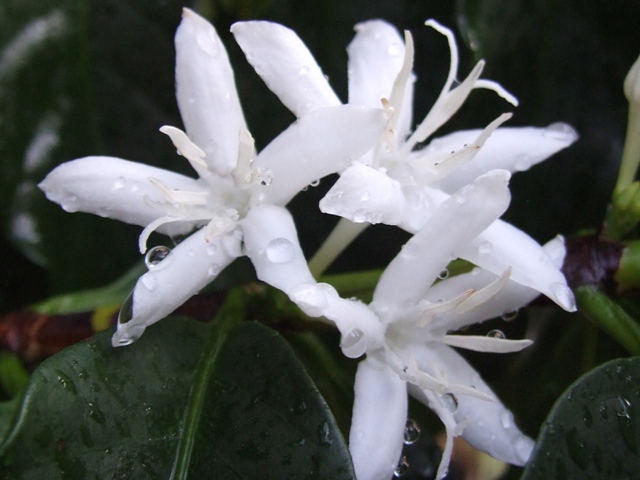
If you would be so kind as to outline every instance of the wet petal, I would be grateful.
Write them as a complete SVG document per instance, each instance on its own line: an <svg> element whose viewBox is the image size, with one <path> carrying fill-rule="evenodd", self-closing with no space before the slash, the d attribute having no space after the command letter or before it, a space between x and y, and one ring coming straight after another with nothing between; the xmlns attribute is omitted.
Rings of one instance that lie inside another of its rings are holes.
<svg viewBox="0 0 640 480"><path fill-rule="evenodd" d="M407 415L407 393L406 384L392 371L384 365L368 358L359 363L354 386L355 395L349 445L357 480L386 480L391 478L400 458Z"/></svg>
<svg viewBox="0 0 640 480"><path fill-rule="evenodd" d="M246 254L251 259L259 279L287 293L300 284L316 283L309 271L306 260L299 244L296 229L291 215L285 208L268 205L263 205L251 209L241 222L244 238Z"/></svg>
<svg viewBox="0 0 640 480"><path fill-rule="evenodd" d="M540 128L533 127L511 128L499 128L487 139L484 145L471 161L458 166L452 174L434 183L433 186L450 193L467 184L480 175L494 169L504 169L511 172L524 171L546 159L575 142L578 137L574 130L566 124L553 124L548 127ZM439 150L448 151L458 151L463 145L472 143L481 130L468 130L453 133L433 140L430 145Z"/></svg>
<svg viewBox="0 0 640 480"><path fill-rule="evenodd" d="M416 302L423 298L428 288L450 261L457 257L457 252L462 250L480 232L497 219L507 209L510 199L508 184L509 174L505 171L496 170L479 178L473 183L457 192L439 206L421 230L410 239L385 270L375 290L372 305L377 311L398 307L410 302ZM414 268L418 264L421 268Z"/></svg>
<svg viewBox="0 0 640 480"><path fill-rule="evenodd" d="M457 395L451 407L455 420L462 429L462 437L473 446L502 461L516 465L524 465L529 458L534 442L520 431L515 424L513 414L496 398L493 402L466 395ZM426 345L414 345L411 350L419 363L420 368L446 372L450 382L476 386L475 388L495 397L492 391L475 370L461 356L448 346L437 343ZM427 399L423 391L411 386L409 391L414 398L428 405Z"/></svg>
<svg viewBox="0 0 640 480"><path fill-rule="evenodd" d="M154 167L113 157L91 156L67 162L55 168L39 185L49 199L61 205L68 212L87 212L133 224L145 226L166 214L153 207L152 203L162 203L167 202L162 193L149 179L156 178L175 189L205 193L202 183L194 179L172 172ZM169 230L161 228L158 231L175 233L190 231L192 224L183 224L179 226L173 225Z"/></svg>
<svg viewBox="0 0 640 480"><path fill-rule="evenodd" d="M469 350L481 352L507 353L518 352L534 343L527 339L514 340L484 336L468 335L445 335L442 342L450 346L463 348Z"/></svg>
<svg viewBox="0 0 640 480"><path fill-rule="evenodd" d="M228 175L235 166L238 155L239 132L246 127L235 84L233 72L225 48L212 25L194 12L185 8L183 12L183 18L175 36L176 58L176 96L185 127L191 141L206 153L204 160L211 169L221 175Z"/></svg>
<svg viewBox="0 0 640 480"><path fill-rule="evenodd" d="M340 177L321 201L319 205L322 212L340 216L348 219L356 223L383 223L387 225L397 225L402 221L406 208L404 195L400 183L390 177L385 173L358 162L355 162L342 173Z"/></svg>
<svg viewBox="0 0 640 480"><path fill-rule="evenodd" d="M347 168L351 161L358 158L371 148L383 131L387 121L383 110L352 106L340 106L322 109L307 115L297 121L275 139L259 154L254 163L255 167L268 169L272 172L273 180L270 185L257 187L254 192L254 196L259 202L285 205L299 192L313 181Z"/></svg>
<svg viewBox="0 0 640 480"><path fill-rule="evenodd" d="M277 23L262 21L235 22L231 30L249 62L271 90L278 96L282 103L298 117L322 108L341 104L312 55L295 32Z"/></svg>
<svg viewBox="0 0 640 480"><path fill-rule="evenodd" d="M491 225L460 252L460 257L494 273L499 274L511 266L512 270L511 280L534 289L545 295L567 311L575 311L576 307L573 294L567 285L566 280L559 268L554 265L552 261L539 244L525 233L504 221L498 220Z"/></svg>
<svg viewBox="0 0 640 480"><path fill-rule="evenodd" d="M375 108L380 106L381 99L390 97L395 80L403 65L405 49L404 41L395 27L381 20L373 20L360 23L355 26L356 35L347 48L349 59L348 65L349 85L349 103Z"/></svg>
<svg viewBox="0 0 640 480"><path fill-rule="evenodd" d="M206 242L204 236L204 229L200 229L174 248L169 255L139 278L133 292L132 316L128 322L120 324L112 340L113 346L127 345L140 336L145 328L165 317L215 279L219 272L240 255L240 241L234 233L225 234Z"/></svg>

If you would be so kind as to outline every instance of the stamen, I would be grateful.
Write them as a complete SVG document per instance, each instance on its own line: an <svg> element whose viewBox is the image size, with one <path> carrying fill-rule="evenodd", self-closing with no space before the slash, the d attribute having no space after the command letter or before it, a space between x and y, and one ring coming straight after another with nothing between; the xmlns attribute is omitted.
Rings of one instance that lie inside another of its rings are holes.
<svg viewBox="0 0 640 480"><path fill-rule="evenodd" d="M180 217L170 216L164 216L155 220L146 226L141 233L139 237L139 249L140 253L144 254L147 249L147 242L150 235L153 232L162 225L169 223L184 220Z"/></svg>
<svg viewBox="0 0 640 480"><path fill-rule="evenodd" d="M202 206L207 204L208 192L204 191L193 192L173 189L160 180L152 177L147 178L160 192L167 201L174 204L189 205Z"/></svg>
<svg viewBox="0 0 640 480"><path fill-rule="evenodd" d="M185 157L195 169L201 168L208 169L207 165L203 159L207 155L199 147L190 140L186 133L179 129L174 127L165 125L158 130L170 137L170 139L181 155Z"/></svg>

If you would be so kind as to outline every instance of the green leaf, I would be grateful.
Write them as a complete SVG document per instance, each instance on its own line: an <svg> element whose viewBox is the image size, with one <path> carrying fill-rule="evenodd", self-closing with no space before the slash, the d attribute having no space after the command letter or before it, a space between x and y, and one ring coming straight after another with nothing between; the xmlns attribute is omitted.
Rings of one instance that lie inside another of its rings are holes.
<svg viewBox="0 0 640 480"><path fill-rule="evenodd" d="M0 450L4 479L38 478L57 479L112 479L117 478L158 479L177 478L254 478L257 471L264 478L354 478L348 452L327 407L285 341L276 333L259 324L239 321L227 309L212 327L179 318L166 319L149 329L139 341L129 347L114 349L110 346L110 332L98 334L94 339L72 347L46 361L34 372L18 417Z"/></svg>
<svg viewBox="0 0 640 480"><path fill-rule="evenodd" d="M640 468L640 357L618 359L598 367L576 381L559 399L551 411L542 429L535 449L523 475L522 480L580 478L617 479L636 478Z"/></svg>

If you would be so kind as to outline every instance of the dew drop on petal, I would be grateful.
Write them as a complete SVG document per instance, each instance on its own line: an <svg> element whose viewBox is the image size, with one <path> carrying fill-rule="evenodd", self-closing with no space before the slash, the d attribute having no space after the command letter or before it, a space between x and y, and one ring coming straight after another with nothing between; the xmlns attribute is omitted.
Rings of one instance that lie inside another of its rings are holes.
<svg viewBox="0 0 640 480"><path fill-rule="evenodd" d="M299 69L298 74L302 76L307 75L309 72L309 67L305 65Z"/></svg>
<svg viewBox="0 0 640 480"><path fill-rule="evenodd" d="M518 310L511 310L513 311L508 311L504 313L501 315L501 319L506 322L510 322L514 320L515 320L518 315Z"/></svg>
<svg viewBox="0 0 640 480"><path fill-rule="evenodd" d="M405 426L403 440L405 445L410 445L416 442L420 435L420 428L417 422L411 418L407 418Z"/></svg>
<svg viewBox="0 0 640 480"><path fill-rule="evenodd" d="M118 325L122 325L128 323L133 317L133 292L131 292L127 298L126 298L121 307L118 316L118 322L117 320Z"/></svg>
<svg viewBox="0 0 640 480"><path fill-rule="evenodd" d="M120 190L124 188L126 184L124 177L118 177L115 181L113 186L114 190Z"/></svg>
<svg viewBox="0 0 640 480"><path fill-rule="evenodd" d="M271 262L278 264L286 263L292 260L294 253L294 248L292 243L285 238L277 238L271 241L270 241L266 248L266 255Z"/></svg>
<svg viewBox="0 0 640 480"><path fill-rule="evenodd" d="M501 424L504 429L509 429L513 427L514 425L514 417L512 412L506 409L500 413L500 420Z"/></svg>
<svg viewBox="0 0 640 480"><path fill-rule="evenodd" d="M401 54L402 49L400 45L396 43L390 45L387 50L388 54L392 56L397 56Z"/></svg>
<svg viewBox="0 0 640 480"><path fill-rule="evenodd" d="M350 358L357 358L365 353L367 345L367 340L362 330L356 328L351 330L343 337L340 345L344 355Z"/></svg>
<svg viewBox="0 0 640 480"><path fill-rule="evenodd" d="M567 285L557 282L550 285L551 291L557 301L567 310L572 311L576 308L575 302L575 298L571 289Z"/></svg>
<svg viewBox="0 0 640 480"><path fill-rule="evenodd" d="M445 268L438 274L438 279L443 280L449 277L449 270Z"/></svg>
<svg viewBox="0 0 640 480"><path fill-rule="evenodd" d="M157 284L157 280L154 274L150 273L147 273L140 277L141 282L148 291L151 292L156 288Z"/></svg>
<svg viewBox="0 0 640 480"><path fill-rule="evenodd" d="M409 464L407 458L404 456L402 456L395 469L393 475L397 478L404 476L409 470Z"/></svg>
<svg viewBox="0 0 640 480"><path fill-rule="evenodd" d="M500 330L496 329L493 329L488 332L486 336L489 337L499 339L505 339L506 337L504 333Z"/></svg>
<svg viewBox="0 0 640 480"><path fill-rule="evenodd" d="M557 122L548 126L543 130L542 135L547 138L568 142L572 142L578 139L578 135L574 128L568 124L563 122Z"/></svg>
<svg viewBox="0 0 640 480"><path fill-rule="evenodd" d="M169 247L163 246L157 246L152 248L146 253L145 258L145 263L148 269L151 269L159 266L164 259L170 254L171 250Z"/></svg>
<svg viewBox="0 0 640 480"><path fill-rule="evenodd" d="M523 435L517 439L513 442L513 446L515 451L518 458L523 464L527 462L530 456L535 444L533 440Z"/></svg>
<svg viewBox="0 0 640 480"><path fill-rule="evenodd" d="M67 212L72 213L79 211L78 199L76 195L69 194L62 199L60 203L61 207Z"/></svg>
<svg viewBox="0 0 640 480"><path fill-rule="evenodd" d="M482 254L486 255L491 253L493 249L493 245L491 242L487 241L482 241L484 242L481 242L478 248L480 254Z"/></svg>
<svg viewBox="0 0 640 480"><path fill-rule="evenodd" d="M207 275L210 277L215 277L219 274L221 269L220 269L219 265L214 263L208 268Z"/></svg>
<svg viewBox="0 0 640 480"><path fill-rule="evenodd" d="M360 201L365 202L369 201L371 197L370 191L366 190L362 192L360 196Z"/></svg>
<svg viewBox="0 0 640 480"><path fill-rule="evenodd" d="M449 393L445 393L441 397L443 401L452 413L455 413L458 407L458 401L457 397L453 394Z"/></svg>
<svg viewBox="0 0 640 480"><path fill-rule="evenodd" d="M319 186L320 182L320 179L315 179L317 180L313 180L309 185L312 187L316 187Z"/></svg>
<svg viewBox="0 0 640 480"><path fill-rule="evenodd" d="M217 250L217 246L212 244L211 244L207 246L206 251L207 255L212 256L216 254Z"/></svg>
<svg viewBox="0 0 640 480"><path fill-rule="evenodd" d="M196 34L196 41L198 45L205 53L215 57L219 55L220 48L212 30L207 29Z"/></svg>

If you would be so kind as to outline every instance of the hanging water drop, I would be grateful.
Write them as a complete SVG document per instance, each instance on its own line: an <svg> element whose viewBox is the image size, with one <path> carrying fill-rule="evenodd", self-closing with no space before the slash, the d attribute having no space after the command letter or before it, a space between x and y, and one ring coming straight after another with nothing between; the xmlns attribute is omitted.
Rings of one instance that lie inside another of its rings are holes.
<svg viewBox="0 0 640 480"><path fill-rule="evenodd" d="M170 253L171 249L165 246L157 246L152 248L146 253L145 258L145 263L148 269L151 269L158 266Z"/></svg>
<svg viewBox="0 0 640 480"><path fill-rule="evenodd" d="M516 318L518 314L518 309L506 312L501 315L501 319L506 322L510 322L516 319Z"/></svg>
<svg viewBox="0 0 640 480"><path fill-rule="evenodd" d="M438 278L439 280L443 280L449 277L449 270L446 268L445 268L438 274Z"/></svg>
<svg viewBox="0 0 640 480"><path fill-rule="evenodd" d="M60 203L61 207L67 212L72 213L79 211L78 199L77 195L69 194L62 199Z"/></svg>
<svg viewBox="0 0 640 480"><path fill-rule="evenodd" d="M420 428L416 421L410 418L407 418L405 426L403 440L405 445L410 445L414 443L419 439L420 433Z"/></svg>
<svg viewBox="0 0 640 480"><path fill-rule="evenodd" d="M269 260L274 263L279 264L287 263L293 259L294 253L294 248L292 243L285 238L277 238L271 241L270 241L266 248L266 254Z"/></svg>
<svg viewBox="0 0 640 480"><path fill-rule="evenodd" d="M350 358L357 358L365 353L367 345L367 340L362 330L356 328L351 330L343 337L340 345L344 355Z"/></svg>
<svg viewBox="0 0 640 480"><path fill-rule="evenodd" d="M492 338L501 339L505 339L506 337L504 333L500 330L496 329L493 329L488 332L486 336Z"/></svg>
<svg viewBox="0 0 640 480"><path fill-rule="evenodd" d="M409 464L407 458L404 456L402 456L399 462L394 471L394 477L398 478L403 476L408 472L409 468Z"/></svg>
<svg viewBox="0 0 640 480"><path fill-rule="evenodd" d="M578 135L573 127L566 123L561 122L557 122L550 125L543 129L542 136L548 138L566 142L573 142L578 139Z"/></svg>

